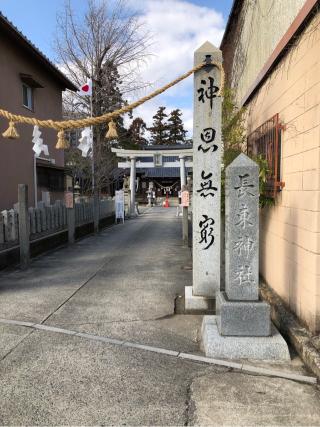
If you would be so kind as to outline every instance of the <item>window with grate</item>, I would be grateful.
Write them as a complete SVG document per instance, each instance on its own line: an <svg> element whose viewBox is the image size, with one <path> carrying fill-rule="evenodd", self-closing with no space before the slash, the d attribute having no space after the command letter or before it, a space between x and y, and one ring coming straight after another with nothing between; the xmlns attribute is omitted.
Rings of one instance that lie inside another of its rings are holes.
<svg viewBox="0 0 320 427"><path fill-rule="evenodd" d="M278 191L280 191L285 184L280 180L281 140L281 134L282 126L279 122L279 115L277 114L260 126L247 137L247 152L250 157L261 156L267 160L269 168L269 172L265 188L265 196L275 198Z"/></svg>

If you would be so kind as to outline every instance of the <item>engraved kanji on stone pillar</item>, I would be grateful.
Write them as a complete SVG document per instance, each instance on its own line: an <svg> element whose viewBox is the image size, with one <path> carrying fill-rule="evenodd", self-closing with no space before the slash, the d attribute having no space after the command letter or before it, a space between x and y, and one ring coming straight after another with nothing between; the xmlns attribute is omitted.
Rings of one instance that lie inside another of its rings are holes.
<svg viewBox="0 0 320 427"><path fill-rule="evenodd" d="M217 67L209 65L194 74L194 117L193 140L193 287L192 292L194 296L213 297L220 288L220 237L221 193L221 98L219 94L221 79L221 72ZM222 62L222 52L210 43L206 41L195 53L194 65L206 62Z"/></svg>
<svg viewBox="0 0 320 427"><path fill-rule="evenodd" d="M240 154L226 169L226 278L226 294L230 300L248 300L253 301L258 299L259 237L259 218L258 214L259 198L259 166L244 154Z"/></svg>

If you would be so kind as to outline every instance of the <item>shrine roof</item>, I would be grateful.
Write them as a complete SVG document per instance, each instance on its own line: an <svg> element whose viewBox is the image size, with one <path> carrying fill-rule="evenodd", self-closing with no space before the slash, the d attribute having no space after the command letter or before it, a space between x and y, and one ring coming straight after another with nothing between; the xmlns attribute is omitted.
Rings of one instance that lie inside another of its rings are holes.
<svg viewBox="0 0 320 427"><path fill-rule="evenodd" d="M172 162L179 161L179 156L162 156L163 163L164 162ZM151 160L152 162L152 158L148 157L138 157L137 155L137 160L141 162L148 162L148 164Z"/></svg>
<svg viewBox="0 0 320 427"><path fill-rule="evenodd" d="M153 150L159 151L164 150L177 150L192 149L192 144L176 144L174 145L148 145L143 147L141 151L148 150L146 151Z"/></svg>
<svg viewBox="0 0 320 427"><path fill-rule="evenodd" d="M129 158L130 157L135 157L137 158L143 156L147 157L151 157L155 154L162 152L161 154L165 156L165 155L172 156L170 155L181 156L179 155L186 156L192 156L193 154L192 146L179 145L178 148L175 146L150 146L143 150L138 150L126 149L111 147L111 151L116 154L117 157Z"/></svg>
<svg viewBox="0 0 320 427"><path fill-rule="evenodd" d="M145 175L146 178L180 178L180 168L178 167L170 167L164 168L159 167L155 168L144 168L139 170L140 175ZM191 168L186 168L186 173L187 173L193 169Z"/></svg>

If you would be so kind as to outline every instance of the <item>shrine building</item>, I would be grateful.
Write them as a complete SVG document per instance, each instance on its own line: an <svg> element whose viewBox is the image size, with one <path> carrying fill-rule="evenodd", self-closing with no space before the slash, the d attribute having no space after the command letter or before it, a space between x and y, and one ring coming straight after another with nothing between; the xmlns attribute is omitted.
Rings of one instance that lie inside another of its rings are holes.
<svg viewBox="0 0 320 427"><path fill-rule="evenodd" d="M121 159L118 164L118 175L122 177L125 186L126 181L130 181L131 198L131 202L148 203L148 192L153 190L157 203L161 203L164 198L168 195L171 206L177 206L179 198L179 193L183 185L187 184L187 180L192 178L192 145L168 145L156 146L147 146L140 150L129 150L112 148L112 151Z"/></svg>

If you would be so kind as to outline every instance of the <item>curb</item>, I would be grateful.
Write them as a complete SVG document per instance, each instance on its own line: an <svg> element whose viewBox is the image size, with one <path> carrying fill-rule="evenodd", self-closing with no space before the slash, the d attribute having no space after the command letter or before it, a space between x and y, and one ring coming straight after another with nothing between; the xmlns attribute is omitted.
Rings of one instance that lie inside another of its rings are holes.
<svg viewBox="0 0 320 427"><path fill-rule="evenodd" d="M261 280L259 288L263 299L271 305L271 316L272 320L280 331L295 349L307 367L320 379L320 353L313 344L312 340L313 336L309 330L302 325L295 315L288 310L280 297L265 283Z"/></svg>
<svg viewBox="0 0 320 427"><path fill-rule="evenodd" d="M205 363L211 365L215 365L222 366L237 370L247 374L262 375L287 379L317 385L317 378L298 374L265 368L261 368L241 363L234 362L231 360L216 359L195 354L186 353L137 343L108 337L85 333L75 331L57 327L29 322L5 319L0 319L0 323L9 325L22 326L29 328L45 331L69 335L86 339L103 342L109 344L121 346L123 348L133 348L142 351L147 351L187 360L200 363Z"/></svg>

